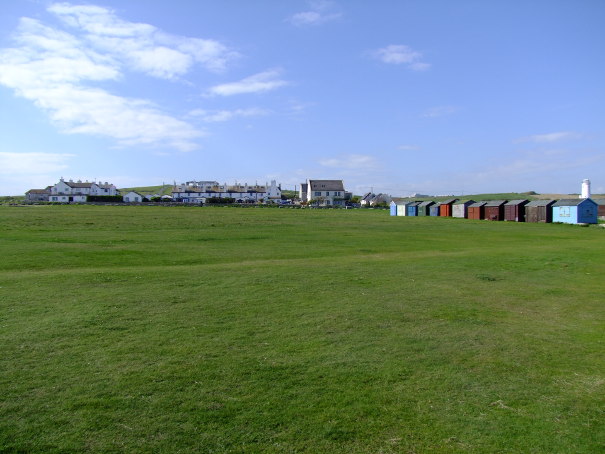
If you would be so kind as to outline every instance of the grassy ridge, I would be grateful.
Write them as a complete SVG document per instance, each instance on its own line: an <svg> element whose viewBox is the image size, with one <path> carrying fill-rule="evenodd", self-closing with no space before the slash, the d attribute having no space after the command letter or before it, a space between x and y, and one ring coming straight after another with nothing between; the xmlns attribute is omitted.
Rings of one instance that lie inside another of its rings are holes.
<svg viewBox="0 0 605 454"><path fill-rule="evenodd" d="M394 218L375 210L266 210L262 209L64 206L54 207L0 208L1 247L0 280L0 451L77 452L479 452L597 452L605 447L605 390L603 281L605 245L602 228L504 223L436 218Z"/></svg>

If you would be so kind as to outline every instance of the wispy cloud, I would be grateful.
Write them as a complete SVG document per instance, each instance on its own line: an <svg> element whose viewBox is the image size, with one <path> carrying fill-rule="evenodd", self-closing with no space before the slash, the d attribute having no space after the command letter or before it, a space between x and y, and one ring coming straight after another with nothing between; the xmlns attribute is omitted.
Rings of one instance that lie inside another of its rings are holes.
<svg viewBox="0 0 605 454"><path fill-rule="evenodd" d="M357 154L350 154L337 157L322 159L318 163L324 167L336 168L354 170L367 170L379 168L379 163L374 156Z"/></svg>
<svg viewBox="0 0 605 454"><path fill-rule="evenodd" d="M189 113L190 116L197 117L206 122L225 122L236 118L262 116L270 114L268 110L257 108L251 108L247 109L224 110L214 111L208 111L200 109L197 109Z"/></svg>
<svg viewBox="0 0 605 454"><path fill-rule="evenodd" d="M431 65L422 61L422 54L406 45L387 45L389 46L376 50L371 53L373 57L378 59L383 62L388 64L405 65L410 69L416 71L421 71L428 70Z"/></svg>
<svg viewBox="0 0 605 454"><path fill-rule="evenodd" d="M57 172L68 168L68 161L76 156L72 154L32 152L26 153L4 152L0 152L0 174L12 176L18 174L22 174L27 175Z"/></svg>
<svg viewBox="0 0 605 454"><path fill-rule="evenodd" d="M438 106L430 108L425 111L421 114L421 117L426 118L435 118L450 115L460 110L454 106L444 105L446 106Z"/></svg>
<svg viewBox="0 0 605 454"><path fill-rule="evenodd" d="M229 96L241 94L256 93L260 93L274 90L283 86L288 85L288 82L280 78L281 71L277 69L271 69L266 71L253 75L236 82L227 83L214 86L209 90L209 94L221 96Z"/></svg>
<svg viewBox="0 0 605 454"><path fill-rule="evenodd" d="M566 131L561 132L557 132L544 134L540 134L523 137L514 140L515 143L527 142L538 143L550 143L573 139L577 139L582 137L582 135L576 132Z"/></svg>
<svg viewBox="0 0 605 454"><path fill-rule="evenodd" d="M22 18L13 38L17 46L0 50L0 83L14 90L17 95L32 101L49 115L62 132L70 134L87 134L107 136L117 140L120 145L144 145L165 146L187 152L197 147L195 140L204 134L192 125L181 119L163 112L148 100L122 97L93 85L101 81L121 82L126 76L126 70L138 71L153 77L172 80L185 75L196 63L212 71L220 71L236 54L216 41L170 35L148 24L128 22L117 17L112 10L92 5L71 5L67 3L54 3L47 10L60 19L64 29L49 26L36 19Z"/></svg>
<svg viewBox="0 0 605 454"><path fill-rule="evenodd" d="M420 147L416 145L401 145L397 147L398 150L407 151L415 151L420 150Z"/></svg>
<svg viewBox="0 0 605 454"><path fill-rule="evenodd" d="M289 17L288 21L294 25L299 27L310 26L315 26L336 20L342 17L342 14L334 2L326 1L311 1L309 4L310 9L306 11L296 13Z"/></svg>

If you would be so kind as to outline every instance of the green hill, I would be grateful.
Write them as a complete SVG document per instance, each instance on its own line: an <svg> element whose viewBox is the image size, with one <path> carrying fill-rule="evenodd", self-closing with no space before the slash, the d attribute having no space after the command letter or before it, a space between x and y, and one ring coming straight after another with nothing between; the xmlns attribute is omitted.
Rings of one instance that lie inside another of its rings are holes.
<svg viewBox="0 0 605 454"><path fill-rule="evenodd" d="M119 188L120 193L123 195L131 191L137 192L143 195L157 194L164 195L170 195L173 185L166 185L148 186L137 187L123 188Z"/></svg>

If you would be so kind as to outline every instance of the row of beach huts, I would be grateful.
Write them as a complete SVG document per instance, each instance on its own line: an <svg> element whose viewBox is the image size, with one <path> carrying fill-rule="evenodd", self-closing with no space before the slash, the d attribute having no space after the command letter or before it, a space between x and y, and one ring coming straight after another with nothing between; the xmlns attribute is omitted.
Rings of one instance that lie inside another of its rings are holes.
<svg viewBox="0 0 605 454"><path fill-rule="evenodd" d="M408 199L394 199L390 204L390 216L435 216L463 218L481 220L549 223L554 222L577 224L597 224L599 216L605 216L605 199L578 198L578 199L544 200L508 200L479 201L452 199L439 202L431 201L412 201Z"/></svg>

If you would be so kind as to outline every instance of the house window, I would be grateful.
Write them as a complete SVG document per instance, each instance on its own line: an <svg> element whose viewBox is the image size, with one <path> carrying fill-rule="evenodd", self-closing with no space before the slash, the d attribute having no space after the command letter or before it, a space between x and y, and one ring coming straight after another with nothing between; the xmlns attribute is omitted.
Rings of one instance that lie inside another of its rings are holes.
<svg viewBox="0 0 605 454"><path fill-rule="evenodd" d="M330 195L329 191L326 191L326 196L329 196Z"/></svg>
<svg viewBox="0 0 605 454"><path fill-rule="evenodd" d="M321 192L319 191L317 191L313 194L317 197L321 196Z"/></svg>

